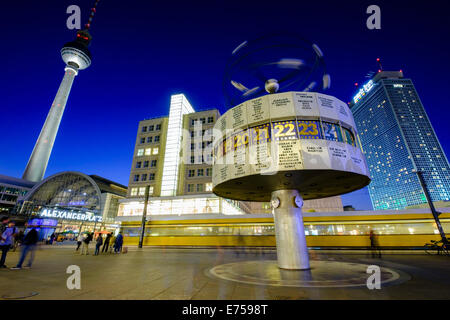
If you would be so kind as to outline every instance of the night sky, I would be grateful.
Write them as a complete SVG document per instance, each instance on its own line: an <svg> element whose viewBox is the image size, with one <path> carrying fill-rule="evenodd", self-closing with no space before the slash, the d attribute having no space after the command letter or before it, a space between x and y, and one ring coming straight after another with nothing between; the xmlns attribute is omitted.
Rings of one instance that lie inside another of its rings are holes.
<svg viewBox="0 0 450 320"><path fill-rule="evenodd" d="M91 30L93 40L90 48L93 58L92 65L79 73L74 82L46 173L46 177L60 171L71 170L98 175L127 185L138 124L142 119L168 114L170 94L184 93L196 109L218 108L223 114L226 110L222 89L222 79L226 62L234 48L244 41L274 31L294 31L317 43L324 53L331 80L331 90L327 92L348 103L356 90L354 83L367 81L364 77L369 71L377 71L376 58L381 56L384 70L403 70L405 76L413 80L445 152L450 153L449 106L449 48L450 30L448 1L283 1L131 1L101 0ZM64 73L60 50L63 44L74 39L75 31L66 28L66 8L73 3L81 7L83 25L94 1L61 0L27 1L2 2L0 17L2 67L0 73L0 174L21 177ZM381 6L382 30L369 30L366 26L366 9L371 3ZM371 209L367 189L343 197L344 204L352 204L358 209Z"/></svg>

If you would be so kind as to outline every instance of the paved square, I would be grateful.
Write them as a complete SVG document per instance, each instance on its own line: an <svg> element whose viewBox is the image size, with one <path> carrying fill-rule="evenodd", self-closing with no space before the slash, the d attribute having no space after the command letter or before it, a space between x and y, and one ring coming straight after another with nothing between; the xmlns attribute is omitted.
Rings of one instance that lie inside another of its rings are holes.
<svg viewBox="0 0 450 320"><path fill-rule="evenodd" d="M75 252L74 246L65 245L43 246L37 251L33 268L20 270L0 269L0 298L29 296L33 292L38 294L25 299L186 299L206 299L210 300L241 299L245 300L260 299L450 299L450 257L415 254L384 254L382 259L373 259L363 252L329 252L315 251L311 252L312 259L318 261L331 261L375 265L400 271L410 276L406 282L383 287L379 290L370 290L366 287L333 287L307 288L247 284L215 278L208 272L214 266L236 262L267 260L276 260L275 250L218 248L210 249L168 248L131 248L127 254L93 256L93 247L89 256L82 256ZM71 275L65 272L69 265L78 265L81 270L81 290L69 290L66 285L67 278ZM6 262L9 268L17 264L18 252L10 252Z"/></svg>

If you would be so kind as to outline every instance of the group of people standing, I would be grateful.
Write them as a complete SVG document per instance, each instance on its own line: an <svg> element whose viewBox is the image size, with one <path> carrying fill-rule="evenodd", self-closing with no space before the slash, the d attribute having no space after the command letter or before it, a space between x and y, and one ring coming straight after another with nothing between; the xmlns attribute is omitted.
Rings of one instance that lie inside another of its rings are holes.
<svg viewBox="0 0 450 320"><path fill-rule="evenodd" d="M123 236L120 231L116 238L112 233L107 233L105 240L100 232L95 240L95 250L94 255L98 255L101 248L101 253L112 253L114 249L114 253L119 253L122 251L123 241ZM89 255L89 245L94 239L94 232L87 232L79 235L77 239L77 246L76 251L78 251L81 245L81 250L80 255Z"/></svg>
<svg viewBox="0 0 450 320"><path fill-rule="evenodd" d="M15 248L18 243L18 235L21 236L20 242L21 244L21 252L19 260L16 266L11 268L13 270L20 270L28 254L30 254L30 257L27 263L24 267L30 269L34 259L35 253L36 245L38 241L38 233L35 228L31 228L25 233L21 234L15 226L15 222L10 220L9 217L2 217L0 225L0 248L2 252L0 262L0 268L8 268L5 264L8 251L11 249L15 250ZM24 226L27 227L27 224Z"/></svg>

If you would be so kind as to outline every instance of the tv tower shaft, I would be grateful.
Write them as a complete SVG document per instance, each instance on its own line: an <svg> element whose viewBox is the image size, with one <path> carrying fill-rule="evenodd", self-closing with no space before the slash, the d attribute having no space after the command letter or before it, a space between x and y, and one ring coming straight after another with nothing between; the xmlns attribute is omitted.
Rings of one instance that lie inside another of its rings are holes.
<svg viewBox="0 0 450 320"><path fill-rule="evenodd" d="M31 155L22 178L31 181L39 182L43 179L57 134L64 111L67 101L74 79L78 72L76 68L70 66L66 66L65 73L47 117Z"/></svg>

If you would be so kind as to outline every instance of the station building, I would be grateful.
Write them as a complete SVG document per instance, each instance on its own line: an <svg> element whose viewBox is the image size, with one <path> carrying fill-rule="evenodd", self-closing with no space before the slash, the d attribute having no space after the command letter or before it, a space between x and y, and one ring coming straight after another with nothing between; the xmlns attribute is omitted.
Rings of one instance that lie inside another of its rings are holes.
<svg viewBox="0 0 450 320"><path fill-rule="evenodd" d="M34 185L23 197L19 198L18 203L15 208L15 213L18 218L22 217L27 219L29 226L38 227L40 238L44 239L53 232L64 233L74 236L80 232L104 230L114 232L120 227L115 221L117 216L119 200L126 197L127 187L96 175L87 175L79 172L65 171L51 176Z"/></svg>

